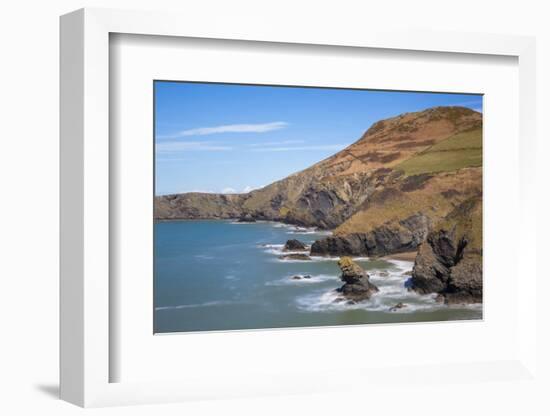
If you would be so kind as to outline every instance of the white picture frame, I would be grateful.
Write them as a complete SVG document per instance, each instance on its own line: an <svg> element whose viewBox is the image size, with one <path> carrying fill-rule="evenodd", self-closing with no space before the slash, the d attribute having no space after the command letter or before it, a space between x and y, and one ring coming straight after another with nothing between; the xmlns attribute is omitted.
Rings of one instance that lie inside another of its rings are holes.
<svg viewBox="0 0 550 416"><path fill-rule="evenodd" d="M260 22L242 22L237 27L223 19L211 25L195 21L188 15L96 9L83 9L61 17L61 366L61 398L84 407L190 400L199 398L238 397L264 394L301 393L338 390L347 386L341 382L342 375L352 384L365 386L397 378L412 383L446 382L440 375L442 368L455 379L480 383L483 379L537 380L536 345L536 264L526 243L536 241L535 191L532 180L535 164L535 42L533 38L501 35L455 33L405 32L352 29L332 34L314 26L307 31ZM114 170L109 154L110 118L109 36L116 33L121 34L233 40L393 50L427 51L445 54L498 55L517 57L519 69L519 205L519 257L524 285L517 290L518 344L515 355L506 360L463 363L442 362L437 366L421 364L414 368L388 368L370 369L368 373L356 374L344 369L325 379L312 372L292 372L282 368L280 374L269 374L263 378L235 381L234 374L220 374L217 379L192 377L175 381L113 382L110 367L118 358L111 348L110 310L114 309L110 276L112 264L109 249L112 220L110 216L110 172ZM471 377L481 372L484 377Z"/></svg>

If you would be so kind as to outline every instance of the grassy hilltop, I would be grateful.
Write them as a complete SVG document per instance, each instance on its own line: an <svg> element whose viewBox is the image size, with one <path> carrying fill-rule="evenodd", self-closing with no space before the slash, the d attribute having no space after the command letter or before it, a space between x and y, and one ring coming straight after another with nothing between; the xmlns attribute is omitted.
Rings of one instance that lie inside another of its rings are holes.
<svg viewBox="0 0 550 416"><path fill-rule="evenodd" d="M469 167L480 167L482 164L482 131L481 127L477 127L472 130L456 134L420 152L399 164L395 168L404 172L406 176L425 174L432 174L442 172L450 172Z"/></svg>
<svg viewBox="0 0 550 416"><path fill-rule="evenodd" d="M333 235L315 242L311 247L311 254L341 256L379 256L402 252L417 251L410 287L421 293L437 293L446 303L477 303L482 301L482 119L481 113L461 107L438 107L419 112L409 113L374 123L358 141L332 156L306 169L265 187L245 194L229 195L194 193L156 197L155 214L157 219L190 218L238 218L273 220L334 230Z"/></svg>
<svg viewBox="0 0 550 416"><path fill-rule="evenodd" d="M337 234L364 232L382 224L401 220L414 213L419 213L434 221L444 218L457 204L474 195L481 195L481 165L482 159L481 136L482 114L463 107L437 107L420 112L408 113L374 123L359 140L340 152L304 170L265 187L245 194L229 195L190 193L157 197L155 201L155 216L159 219L233 218L243 216L336 230Z"/></svg>

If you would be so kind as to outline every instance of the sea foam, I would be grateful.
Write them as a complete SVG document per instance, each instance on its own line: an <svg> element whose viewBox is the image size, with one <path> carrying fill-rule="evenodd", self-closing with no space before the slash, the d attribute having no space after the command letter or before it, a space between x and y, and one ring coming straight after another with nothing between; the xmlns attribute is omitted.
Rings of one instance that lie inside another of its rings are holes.
<svg viewBox="0 0 550 416"><path fill-rule="evenodd" d="M359 302L349 302L335 289L319 291L296 298L296 304L299 310L311 312L357 310L373 311L393 313L410 313L422 310L434 310L445 306L436 301L436 296L432 294L428 295L422 295L407 289L406 282L410 277L402 274L412 268L413 262L398 260L387 260L393 266L387 269L368 270L371 282L379 288L379 292L372 295L370 299ZM397 303L404 303L405 307L390 311Z"/></svg>
<svg viewBox="0 0 550 416"><path fill-rule="evenodd" d="M305 285L319 283L333 280L338 281L340 277L337 276L326 274L310 275L310 278L303 278L304 275L307 275L307 273L303 274L299 274L286 276L283 278L267 282L265 285L268 286L276 286L299 285ZM298 279L293 279L293 276L297 275L302 276L302 278Z"/></svg>

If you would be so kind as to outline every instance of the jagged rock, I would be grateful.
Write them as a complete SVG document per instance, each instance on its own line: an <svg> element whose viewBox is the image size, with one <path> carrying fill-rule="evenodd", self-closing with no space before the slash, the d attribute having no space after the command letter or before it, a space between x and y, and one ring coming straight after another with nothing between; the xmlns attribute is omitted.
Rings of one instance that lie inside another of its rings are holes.
<svg viewBox="0 0 550 416"><path fill-rule="evenodd" d="M324 256L328 255L337 256L366 256L368 254L364 239L364 235L360 234L351 234L344 236L330 236L314 242L311 247L311 254Z"/></svg>
<svg viewBox="0 0 550 416"><path fill-rule="evenodd" d="M422 294L435 293L439 293L445 289L450 273L449 267L444 264L443 262L439 261L432 247L432 243L428 241L421 246L416 258L411 281L412 287L414 290Z"/></svg>
<svg viewBox="0 0 550 416"><path fill-rule="evenodd" d="M451 268L451 272L445 297L448 304L475 303L480 303L482 300L483 285L482 272L482 263L481 256L474 253L469 253L460 260L455 266Z"/></svg>
<svg viewBox="0 0 550 416"><path fill-rule="evenodd" d="M290 279L296 280L307 279L311 279L311 276L309 275L295 275Z"/></svg>
<svg viewBox="0 0 550 416"><path fill-rule="evenodd" d="M343 257L337 262L342 272L340 279L345 283L338 291L349 301L359 301L369 299L373 293L378 292L378 288L370 282L369 275L357 264L349 257Z"/></svg>
<svg viewBox="0 0 550 416"><path fill-rule="evenodd" d="M256 219L250 214L246 214L244 215L239 217L237 221L240 222L251 223L256 222Z"/></svg>
<svg viewBox="0 0 550 416"><path fill-rule="evenodd" d="M451 176L437 173L405 175L398 168L401 163L411 159L428 146L435 145L458 133L476 130L481 131L482 117L480 113L464 107L437 107L423 111L405 114L375 123L352 145L308 168L261 188L247 193L237 194L188 193L159 196L155 197L155 219L232 219L251 214L255 219L279 221L300 226L314 226L324 229L332 229L344 226L340 234L366 233L386 222L411 216L415 212L421 211L426 215L431 215L431 206L438 206L435 213L441 218L455 204L466 198L468 193L481 189L481 167L453 172ZM398 229L403 228L414 234L411 227L394 223L397 228L367 239L378 244L378 240L389 240L382 245L408 246L414 248L416 237ZM388 200L402 209L397 213L391 209L385 211L380 209L387 206ZM431 198L425 198L425 193L429 190ZM369 225L373 217L376 224ZM367 222L361 213L366 213ZM456 192L449 193L450 188Z"/></svg>
<svg viewBox="0 0 550 416"><path fill-rule="evenodd" d="M288 260L311 260L311 259L307 254L299 253L293 253L291 254L286 254L279 256L279 259Z"/></svg>
<svg viewBox="0 0 550 416"><path fill-rule="evenodd" d="M447 304L468 303L478 303L482 301L483 284L482 273L482 256L481 225L482 207L481 198L472 198L459 205L447 217L434 231L430 233L425 243L421 245L416 259L411 280L411 288L420 293L437 293Z"/></svg>
<svg viewBox="0 0 550 416"><path fill-rule="evenodd" d="M382 256L395 253L406 252L416 249L425 239L430 230L431 222L427 216L421 213L417 213L405 219L397 222L391 222L378 227L367 233L357 233L345 235L330 236L314 242L311 248L311 254L324 256L328 255L337 256Z"/></svg>
<svg viewBox="0 0 550 416"><path fill-rule="evenodd" d="M389 309L390 312L394 312L400 309L407 307L408 305L401 302L398 303Z"/></svg>
<svg viewBox="0 0 550 416"><path fill-rule="evenodd" d="M283 249L283 251L303 251L307 250L307 245L300 241L296 239L290 239L292 240L287 240L287 241Z"/></svg>

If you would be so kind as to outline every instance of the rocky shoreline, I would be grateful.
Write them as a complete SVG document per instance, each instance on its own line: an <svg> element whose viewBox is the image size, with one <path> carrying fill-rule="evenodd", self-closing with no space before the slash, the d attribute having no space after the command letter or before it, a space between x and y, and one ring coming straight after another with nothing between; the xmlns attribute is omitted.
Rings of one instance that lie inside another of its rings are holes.
<svg viewBox="0 0 550 416"><path fill-rule="evenodd" d="M439 227L433 227L432 231L427 231L427 222L418 218L408 224L421 224L420 230L407 230L403 234L385 233L379 230L370 234L358 234L329 236L315 241L310 246L295 238L287 240L278 257L282 260L311 261L313 257L339 257L339 266L342 271L342 280L346 283L338 290L348 302L356 302L369 299L378 289L370 282L368 274L352 261L354 257L366 257L410 261L414 262L413 270L406 273L410 276L408 288L420 294L437 294L440 301L446 304L474 304L481 303L483 299L482 256L481 244L472 233L472 222L481 221L481 200L474 198L457 207ZM227 219L239 223L253 223L257 221L249 218L241 222L238 218ZM396 304L395 310L401 309L406 306ZM280 223L289 226L295 224Z"/></svg>
<svg viewBox="0 0 550 416"><path fill-rule="evenodd" d="M308 254L301 253L282 257L306 260L313 256L341 257L339 263L342 273L342 280L346 283L339 291L352 301L368 299L378 289L369 284L368 274L362 272L350 257L386 257L395 258L401 255L415 262L407 288L421 294L437 294L439 300L447 304L474 304L481 303L483 299L482 257L481 230L481 198L471 198L458 206L441 222L434 226L424 218L417 216L412 220L402 222L408 226L396 231L385 228L374 230L373 233L330 236L316 241L312 244ZM298 247L304 252L308 248L297 240L289 240L285 246ZM397 310L404 306L396 305Z"/></svg>
<svg viewBox="0 0 550 416"><path fill-rule="evenodd" d="M373 229L371 232L331 236L324 239L316 241L312 246L311 255L352 256L365 256L374 257L383 256L396 253L409 252L416 249L426 238L430 229L431 221L428 217L420 213L418 213L396 223L389 223Z"/></svg>
<svg viewBox="0 0 550 416"><path fill-rule="evenodd" d="M416 252L409 289L421 294L436 294L447 304L482 302L483 289L481 223L482 179L482 115L465 107L437 107L418 112L408 113L376 122L356 142L337 153L301 171L259 189L240 194L214 194L195 192L155 197L155 220L206 219L230 220L241 223L268 221L332 231L332 235L316 240L309 247L297 240L289 240L280 256L281 260L310 261L312 257L380 257Z"/></svg>

